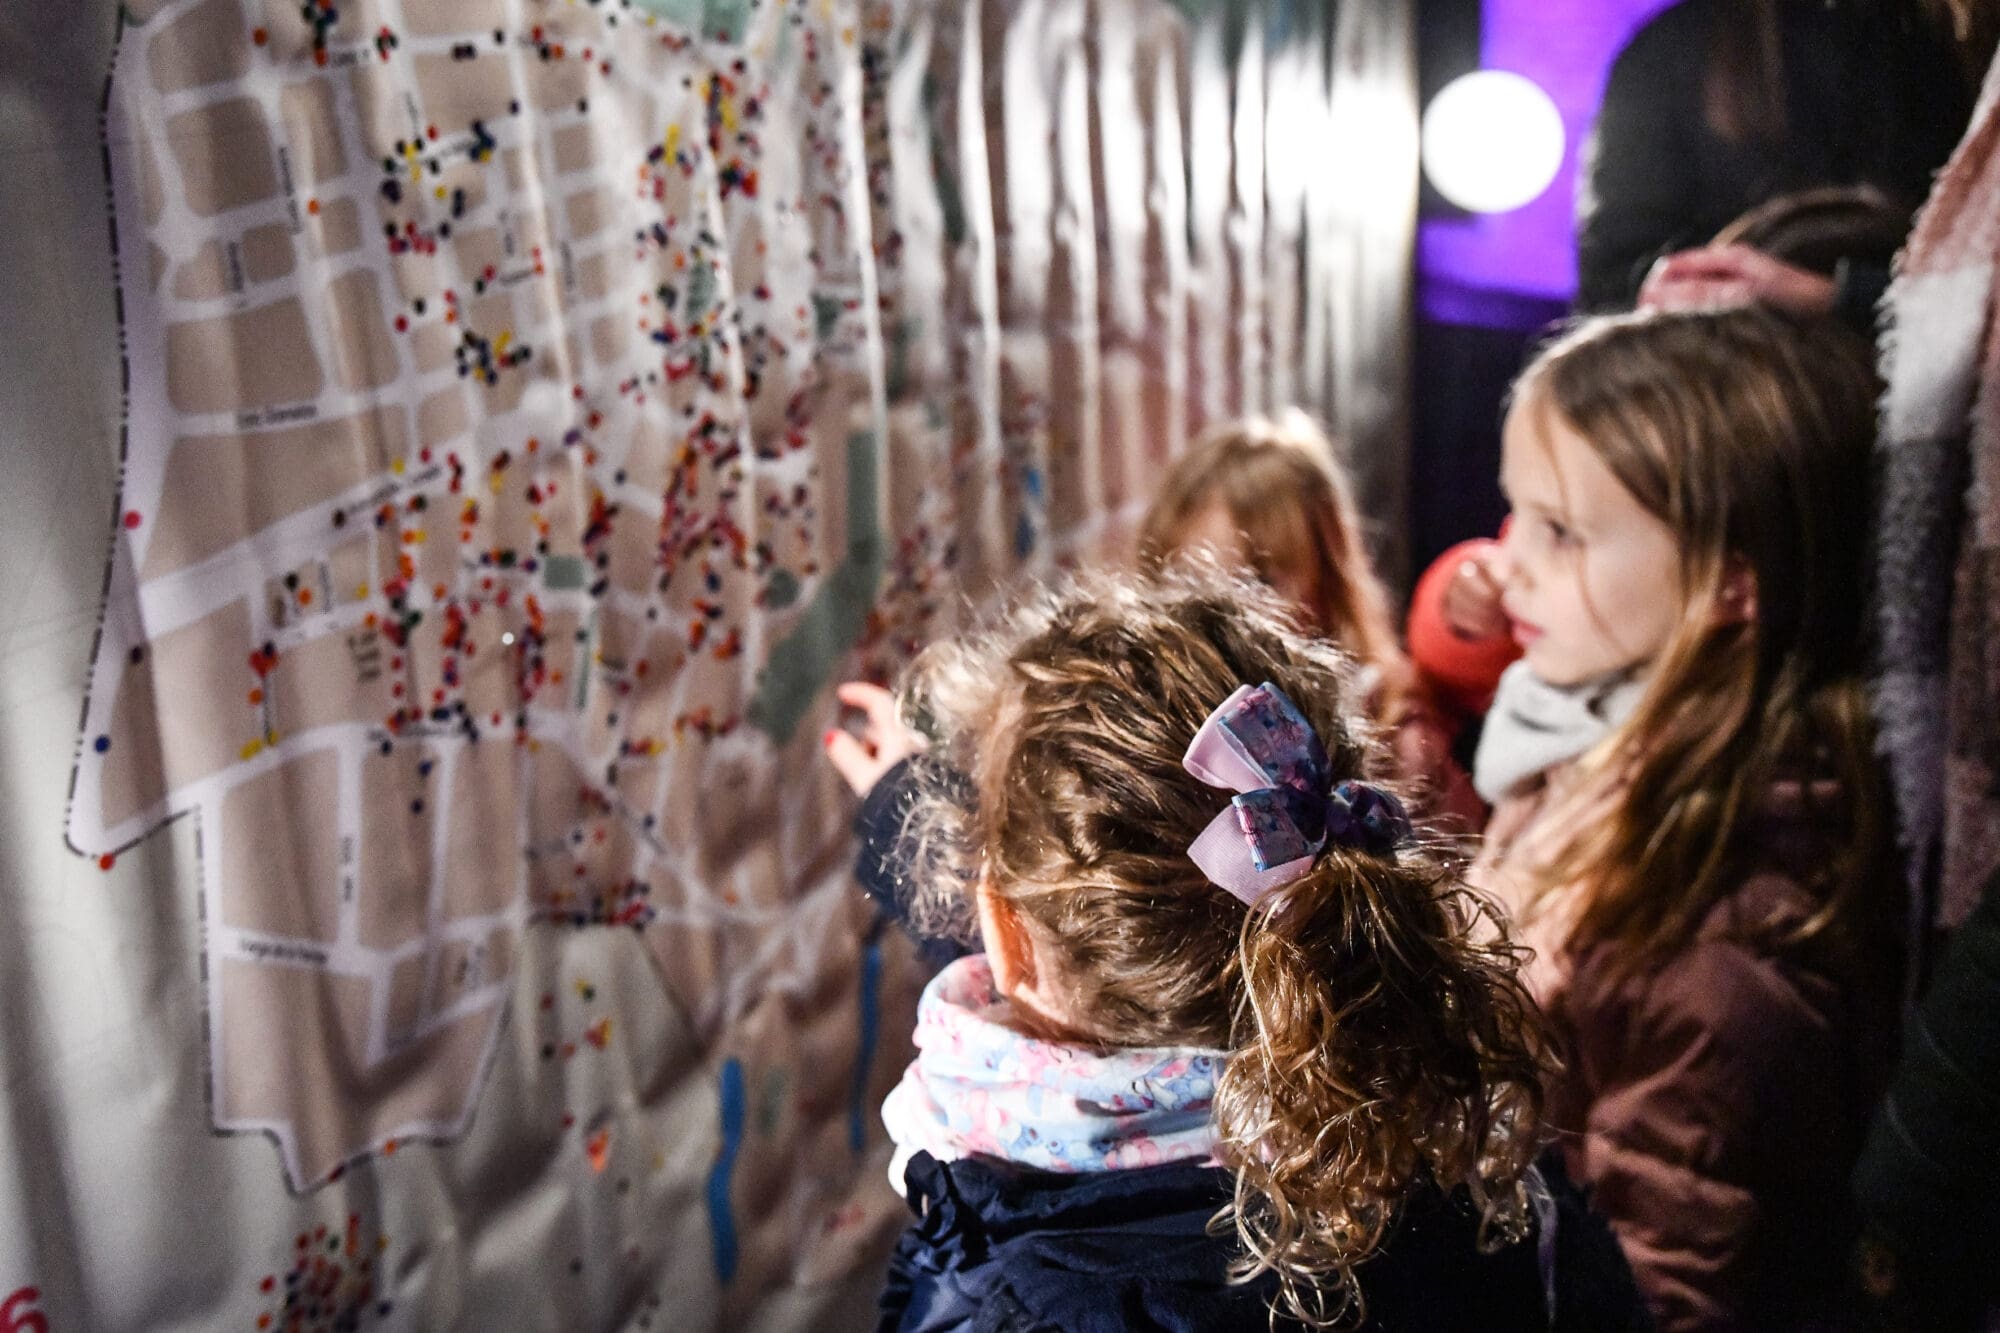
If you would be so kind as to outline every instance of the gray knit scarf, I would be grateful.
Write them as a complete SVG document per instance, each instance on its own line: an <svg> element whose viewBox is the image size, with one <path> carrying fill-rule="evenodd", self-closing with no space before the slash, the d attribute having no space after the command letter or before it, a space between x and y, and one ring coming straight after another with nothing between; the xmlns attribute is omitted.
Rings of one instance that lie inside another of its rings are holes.
<svg viewBox="0 0 2000 1333"><path fill-rule="evenodd" d="M1630 716L1643 693L1643 684L1626 672L1567 688L1550 685L1530 671L1525 661L1517 661L1503 673L1475 753L1473 780L1477 792L1490 804L1496 804L1532 777L1556 765L1578 757L1607 736Z"/></svg>

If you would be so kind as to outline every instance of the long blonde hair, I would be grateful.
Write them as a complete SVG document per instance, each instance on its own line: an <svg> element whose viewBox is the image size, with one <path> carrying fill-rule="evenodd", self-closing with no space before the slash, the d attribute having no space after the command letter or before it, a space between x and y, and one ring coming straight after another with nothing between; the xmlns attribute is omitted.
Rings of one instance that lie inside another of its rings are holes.
<svg viewBox="0 0 2000 1333"><path fill-rule="evenodd" d="M1037 963L1065 992L1067 1018L1086 1039L1109 1045L1201 1045L1232 1052L1214 1106L1220 1156L1236 1173L1235 1201L1225 1212L1244 1248L1238 1276L1274 1273L1288 1312L1314 1322L1360 1315L1355 1268L1374 1252L1406 1195L1425 1179L1470 1190L1495 1238L1514 1238L1523 1224L1521 1178L1537 1149L1542 1041L1538 1015L1516 977L1519 959L1450 850L1414 842L1385 855L1336 846L1305 876L1249 909L1198 871L1187 848L1228 798L1185 772L1181 756L1206 715L1241 683L1272 682L1294 699L1325 743L1336 778L1379 772L1383 758L1349 720L1355 701L1350 659L1328 642L1295 632L1270 591L1244 581L1177 571L1157 579L1097 576L1037 594L978 634L932 647L915 663L903 700L936 731L932 772L970 775L972 795L946 781L919 787L907 830L926 891L961 901L975 882L1007 903L1033 937Z"/></svg>
<svg viewBox="0 0 2000 1333"><path fill-rule="evenodd" d="M1567 886L1586 886L1570 943L1613 942L1620 965L1637 969L1685 945L1763 852L1751 830L1779 783L1796 782L1803 801L1844 835L1814 867L1784 867L1804 876L1816 908L1808 919L1777 932L1778 942L1854 951L1893 905L1888 818L1865 689L1868 496L1876 382L1864 345L1831 321L1799 322L1759 307L1723 311L1619 316L1587 321L1542 353L1515 386L1515 410L1556 416L1587 443L1638 503L1672 529L1680 547L1681 623L1649 669L1647 689L1633 717L1584 760L1579 802L1616 790L1613 814L1576 823L1563 849L1533 876L1536 897ZM1720 611L1746 574L1755 578L1754 616L1746 620Z"/></svg>
<svg viewBox="0 0 2000 1333"><path fill-rule="evenodd" d="M1415 674L1399 641L1389 597L1369 555L1359 514L1330 437L1301 410L1287 409L1273 416L1250 416L1220 423L1204 431L1166 474L1142 522L1139 537L1140 567L1156 573L1184 549L1190 527L1209 506L1220 505L1242 535L1254 573L1268 582L1283 570L1303 574L1310 581L1310 625L1374 668L1382 682L1374 710L1378 720L1395 721L1415 687Z"/></svg>

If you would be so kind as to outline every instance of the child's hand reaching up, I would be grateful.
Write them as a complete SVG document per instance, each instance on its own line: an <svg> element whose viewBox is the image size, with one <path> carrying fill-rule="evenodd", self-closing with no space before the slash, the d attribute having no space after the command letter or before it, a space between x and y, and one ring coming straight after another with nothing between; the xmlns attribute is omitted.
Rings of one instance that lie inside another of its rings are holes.
<svg viewBox="0 0 2000 1333"><path fill-rule="evenodd" d="M1503 637L1509 633L1509 624L1501 603L1501 587L1494 565L1499 550L1496 544L1485 544L1462 559L1444 592L1442 607L1447 627L1459 638L1469 642Z"/></svg>
<svg viewBox="0 0 2000 1333"><path fill-rule="evenodd" d="M836 697L844 704L865 716L859 737L842 728L829 729L822 738L829 760L855 793L865 796L889 768L926 748L923 737L903 724L897 714L894 696L886 689L864 682L845 682L836 688Z"/></svg>
<svg viewBox="0 0 2000 1333"><path fill-rule="evenodd" d="M1411 657L1438 700L1454 714L1467 719L1483 714L1490 706L1501 674L1519 655L1500 597L1507 571L1500 541L1476 539L1456 544L1436 558L1418 582L1408 614L1407 633Z"/></svg>

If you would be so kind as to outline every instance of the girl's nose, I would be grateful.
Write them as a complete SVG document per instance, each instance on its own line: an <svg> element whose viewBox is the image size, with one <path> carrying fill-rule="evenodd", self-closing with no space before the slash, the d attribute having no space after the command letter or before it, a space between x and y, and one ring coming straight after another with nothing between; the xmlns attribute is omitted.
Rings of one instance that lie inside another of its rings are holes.
<svg viewBox="0 0 2000 1333"><path fill-rule="evenodd" d="M1510 519L1502 528L1496 542L1486 560L1486 573L1496 586L1504 588L1515 580L1521 569L1521 563L1516 557L1512 523Z"/></svg>

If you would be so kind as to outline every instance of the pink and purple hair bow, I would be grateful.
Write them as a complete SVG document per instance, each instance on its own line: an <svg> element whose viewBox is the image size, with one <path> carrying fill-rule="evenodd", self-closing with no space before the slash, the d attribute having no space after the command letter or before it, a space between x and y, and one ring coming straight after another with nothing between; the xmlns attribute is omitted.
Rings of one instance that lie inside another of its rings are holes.
<svg viewBox="0 0 2000 1333"><path fill-rule="evenodd" d="M1294 702L1269 682L1259 686L1241 686L1213 711L1194 736L1182 761L1186 770L1207 785L1237 793L1189 847L1189 855L1210 880L1252 907L1271 891L1303 876L1330 843L1386 855L1411 834L1411 823L1395 795L1361 781L1331 782L1330 763L1322 742Z"/></svg>

